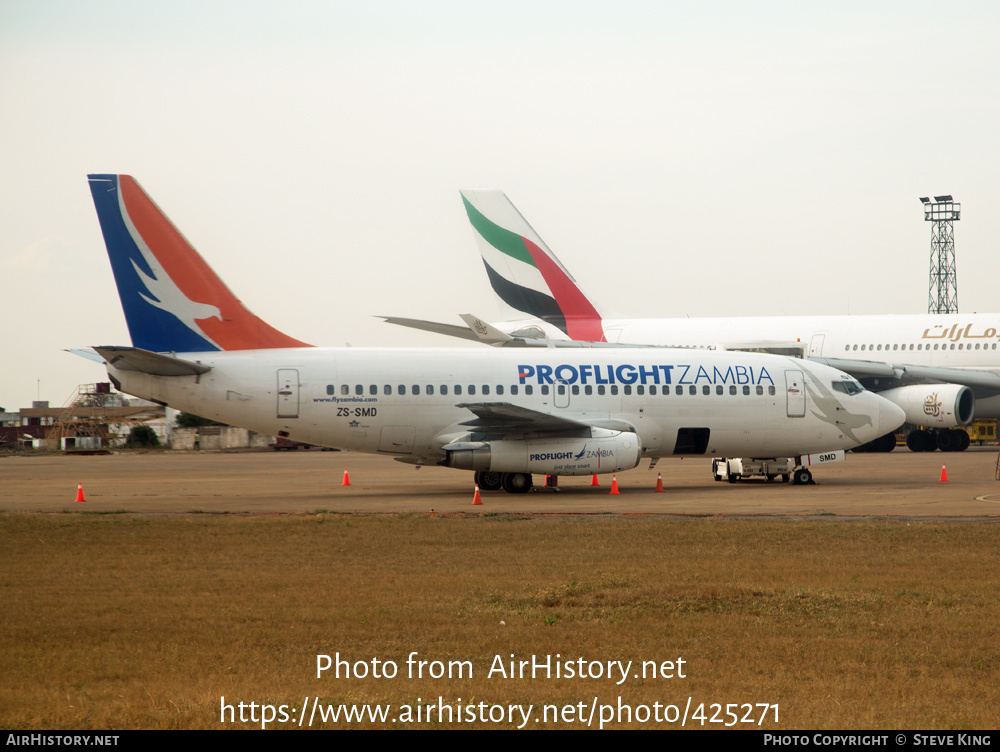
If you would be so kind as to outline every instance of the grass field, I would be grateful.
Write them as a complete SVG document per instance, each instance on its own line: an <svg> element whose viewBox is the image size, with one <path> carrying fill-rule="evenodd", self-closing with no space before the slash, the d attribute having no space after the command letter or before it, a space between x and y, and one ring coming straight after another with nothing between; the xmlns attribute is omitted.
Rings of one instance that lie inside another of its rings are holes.
<svg viewBox="0 0 1000 752"><path fill-rule="evenodd" d="M392 705L388 721L313 723L330 727L404 726L402 705L533 705L530 727L579 727L593 704L690 708L761 703L779 707L767 713L765 728L953 729L997 728L999 700L1000 547L997 524L633 518L608 515L561 517L504 514L464 516L298 514L285 516L81 514L0 513L0 635L0 725L4 728L218 728L244 725L220 722L222 701L302 707L304 702ZM518 660L560 655L559 661L634 661L627 679L600 678L504 678L488 669L512 655ZM374 659L398 666L395 678L335 678L332 668L317 679L317 655L337 655L372 672ZM407 658L414 650L421 661L468 661L472 676L407 678ZM635 678L642 663L680 660L684 678ZM546 705L577 708L558 720L541 717ZM463 720L461 727L513 727L516 723ZM434 717L426 726L455 726ZM670 726L633 720L628 726Z"/></svg>

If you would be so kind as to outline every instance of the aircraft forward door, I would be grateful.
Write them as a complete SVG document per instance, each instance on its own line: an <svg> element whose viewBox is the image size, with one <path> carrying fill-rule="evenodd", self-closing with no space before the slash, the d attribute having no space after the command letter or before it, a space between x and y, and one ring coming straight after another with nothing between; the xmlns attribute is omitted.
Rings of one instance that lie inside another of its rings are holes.
<svg viewBox="0 0 1000 752"><path fill-rule="evenodd" d="M811 340L809 350L809 357L816 358L821 357L822 355L825 338L825 334L819 333L821 334L814 334Z"/></svg>
<svg viewBox="0 0 1000 752"><path fill-rule="evenodd" d="M277 369L277 418L299 418L299 374L297 369Z"/></svg>
<svg viewBox="0 0 1000 752"><path fill-rule="evenodd" d="M805 417L806 399L803 372L800 370L785 370L786 392L786 413L788 417Z"/></svg>

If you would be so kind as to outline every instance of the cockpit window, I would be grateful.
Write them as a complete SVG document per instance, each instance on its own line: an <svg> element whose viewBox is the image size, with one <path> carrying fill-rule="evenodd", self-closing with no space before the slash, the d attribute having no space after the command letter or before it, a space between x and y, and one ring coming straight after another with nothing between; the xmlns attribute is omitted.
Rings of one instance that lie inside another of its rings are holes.
<svg viewBox="0 0 1000 752"><path fill-rule="evenodd" d="M855 395L865 390L856 380L844 380L831 382L834 390L848 395Z"/></svg>

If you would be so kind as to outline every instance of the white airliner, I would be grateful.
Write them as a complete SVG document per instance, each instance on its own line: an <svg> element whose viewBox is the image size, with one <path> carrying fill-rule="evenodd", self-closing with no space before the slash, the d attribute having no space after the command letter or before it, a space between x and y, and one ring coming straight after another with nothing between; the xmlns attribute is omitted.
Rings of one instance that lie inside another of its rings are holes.
<svg viewBox="0 0 1000 752"><path fill-rule="evenodd" d="M906 411L907 422L930 429L911 431L907 443L913 451L965 449L969 444L968 433L954 429L976 418L1000 418L1000 314L906 315L630 319L610 311L586 293L501 191L461 191L461 195L504 320L491 325L471 316L463 316L469 328L409 319L388 318L392 322L503 346L575 341L792 353L844 370ZM865 450L890 451L895 445L894 436L886 435L866 446Z"/></svg>
<svg viewBox="0 0 1000 752"><path fill-rule="evenodd" d="M131 347L97 347L113 382L121 391L230 424L313 444L387 455L412 464L432 463L475 471L481 488L523 492L532 487L531 473L577 475L617 472L637 466L641 456L722 455L757 457L795 457L855 447L902 424L902 411L832 367L774 355L651 348L621 349L381 349L312 347L277 331L246 310L132 178L125 175L89 175L90 185L133 343Z"/></svg>

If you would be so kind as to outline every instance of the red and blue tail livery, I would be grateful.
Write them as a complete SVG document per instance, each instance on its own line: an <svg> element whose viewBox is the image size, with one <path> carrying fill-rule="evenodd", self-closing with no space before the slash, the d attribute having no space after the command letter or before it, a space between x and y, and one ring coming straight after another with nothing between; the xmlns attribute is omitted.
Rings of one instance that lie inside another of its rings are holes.
<svg viewBox="0 0 1000 752"><path fill-rule="evenodd" d="M310 346L273 328L245 308L131 176L112 174L90 174L88 179L134 347L160 353L287 348Z"/></svg>

